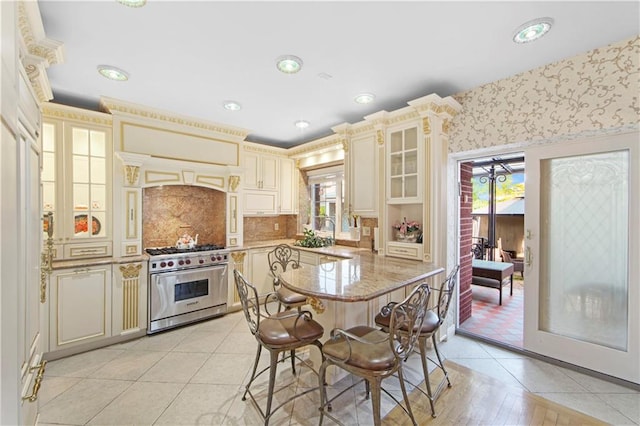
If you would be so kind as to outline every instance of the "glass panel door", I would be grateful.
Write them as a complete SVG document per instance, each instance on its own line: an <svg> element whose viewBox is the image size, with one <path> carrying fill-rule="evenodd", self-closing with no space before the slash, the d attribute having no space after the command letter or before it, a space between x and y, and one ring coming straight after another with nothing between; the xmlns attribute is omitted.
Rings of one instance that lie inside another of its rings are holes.
<svg viewBox="0 0 640 426"><path fill-rule="evenodd" d="M525 288L525 348L565 361L637 383L640 379L638 340L639 329L637 309L630 310L630 300L638 300L638 262L630 262L639 256L638 245L639 225L630 219L638 210L638 151L636 134L635 144L633 137L619 137L529 150L526 154L527 165L526 246L527 278Z"/></svg>

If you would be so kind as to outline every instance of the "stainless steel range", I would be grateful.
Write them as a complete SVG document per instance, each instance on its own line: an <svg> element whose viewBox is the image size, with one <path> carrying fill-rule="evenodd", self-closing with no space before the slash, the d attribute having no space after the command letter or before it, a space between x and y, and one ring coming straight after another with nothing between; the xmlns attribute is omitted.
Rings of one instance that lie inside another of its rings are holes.
<svg viewBox="0 0 640 426"><path fill-rule="evenodd" d="M219 245L197 245L188 249L179 249L174 247L145 249L150 256L148 286L149 294L147 335L173 327L222 315L227 312L227 302L228 286L227 281L229 252Z"/></svg>

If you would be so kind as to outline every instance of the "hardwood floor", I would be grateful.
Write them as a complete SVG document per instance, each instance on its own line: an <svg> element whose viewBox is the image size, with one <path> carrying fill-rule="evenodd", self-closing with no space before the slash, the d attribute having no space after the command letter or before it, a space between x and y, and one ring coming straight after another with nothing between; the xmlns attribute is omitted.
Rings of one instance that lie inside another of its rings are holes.
<svg viewBox="0 0 640 426"><path fill-rule="evenodd" d="M453 386L443 391L435 406L437 417L432 419L428 401L424 395L417 390L413 390L410 396L412 409L418 425L570 425L607 425L599 420L560 405L518 388L509 385L457 364L447 361L446 366ZM383 419L383 424L394 425L411 425L410 419L400 407L396 407ZM443 374L439 371L432 373L432 382L438 382Z"/></svg>

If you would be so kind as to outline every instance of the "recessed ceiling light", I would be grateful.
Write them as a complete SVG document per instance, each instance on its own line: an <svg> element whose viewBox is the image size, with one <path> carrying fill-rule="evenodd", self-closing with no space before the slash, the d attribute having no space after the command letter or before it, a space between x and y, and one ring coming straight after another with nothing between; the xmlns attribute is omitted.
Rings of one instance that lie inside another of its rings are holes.
<svg viewBox="0 0 640 426"><path fill-rule="evenodd" d="M119 81L125 81L129 79L129 74L125 71L116 67L107 65L99 65L97 68L99 73L104 77L112 80Z"/></svg>
<svg viewBox="0 0 640 426"><path fill-rule="evenodd" d="M241 109L242 108L240 104L238 102L229 100L223 102L223 107L228 110L233 111L237 111Z"/></svg>
<svg viewBox="0 0 640 426"><path fill-rule="evenodd" d="M146 4L146 0L117 0L117 2L126 6L135 8L144 6Z"/></svg>
<svg viewBox="0 0 640 426"><path fill-rule="evenodd" d="M513 41L520 44L530 42L539 39L549 31L554 22L552 18L544 17L546 18L540 18L527 22L516 29L513 37Z"/></svg>
<svg viewBox="0 0 640 426"><path fill-rule="evenodd" d="M354 101L359 104L366 104L370 103L375 99L375 95L370 93L361 93L354 98Z"/></svg>
<svg viewBox="0 0 640 426"><path fill-rule="evenodd" d="M309 127L310 123L307 121L303 120L299 120L294 123L294 124L297 128L301 129L305 129Z"/></svg>
<svg viewBox="0 0 640 426"><path fill-rule="evenodd" d="M285 55L277 58L276 63L278 70L284 73L289 74L293 74L299 72L303 64L302 60L299 57L291 55Z"/></svg>

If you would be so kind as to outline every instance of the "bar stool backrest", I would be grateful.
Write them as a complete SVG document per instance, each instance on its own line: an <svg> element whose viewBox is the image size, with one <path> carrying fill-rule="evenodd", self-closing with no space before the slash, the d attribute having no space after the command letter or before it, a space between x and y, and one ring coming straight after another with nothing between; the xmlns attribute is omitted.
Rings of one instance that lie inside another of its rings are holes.
<svg viewBox="0 0 640 426"><path fill-rule="evenodd" d="M404 359L412 352L415 345L418 340L428 306L431 292L428 284L424 283L415 287L407 298L401 302L394 305L390 313L389 338L392 350L398 359Z"/></svg>
<svg viewBox="0 0 640 426"><path fill-rule="evenodd" d="M251 333L255 336L259 328L260 316L260 308L257 290L253 285L248 282L238 270L234 270L234 278L236 287L241 303L243 311Z"/></svg>
<svg viewBox="0 0 640 426"><path fill-rule="evenodd" d="M447 315L453 296L458 274L460 269L459 265L456 265L445 280L441 285L438 297L437 313L439 318L440 326L443 323Z"/></svg>
<svg viewBox="0 0 640 426"><path fill-rule="evenodd" d="M300 251L285 244L282 244L277 246L267 254L270 270L270 272L274 278L274 285L278 286L278 275L283 272L287 271L289 268L296 269L300 267Z"/></svg>

